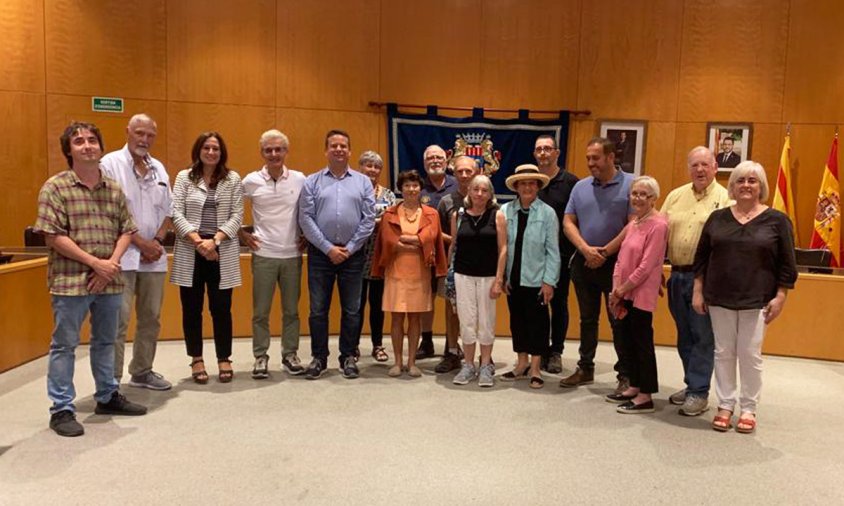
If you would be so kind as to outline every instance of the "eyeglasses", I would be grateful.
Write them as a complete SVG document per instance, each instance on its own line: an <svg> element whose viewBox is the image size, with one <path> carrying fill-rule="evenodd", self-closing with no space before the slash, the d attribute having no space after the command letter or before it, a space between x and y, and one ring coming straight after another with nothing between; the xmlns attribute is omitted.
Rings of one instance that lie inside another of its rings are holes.
<svg viewBox="0 0 844 506"><path fill-rule="evenodd" d="M434 161L438 160L441 161L445 160L445 157L441 155L429 155L425 157L425 161Z"/></svg>
<svg viewBox="0 0 844 506"><path fill-rule="evenodd" d="M556 150L557 149L552 146L537 146L534 151L537 153L548 152L552 152Z"/></svg>
<svg viewBox="0 0 844 506"><path fill-rule="evenodd" d="M648 193L644 192L631 192L629 196L633 199L647 200L653 196Z"/></svg>

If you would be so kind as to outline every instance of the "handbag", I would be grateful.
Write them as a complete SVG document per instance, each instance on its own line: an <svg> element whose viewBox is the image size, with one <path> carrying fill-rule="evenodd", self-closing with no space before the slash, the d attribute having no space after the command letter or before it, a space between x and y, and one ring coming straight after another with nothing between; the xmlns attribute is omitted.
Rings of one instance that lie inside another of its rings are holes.
<svg viewBox="0 0 844 506"><path fill-rule="evenodd" d="M457 233L461 225L462 217L465 211L463 207L459 207L455 233L452 239L452 243L451 254L448 260L448 268L445 283L445 287L446 297L452 305L454 307L456 307L456 291L454 267L454 259L456 255L457 245Z"/></svg>

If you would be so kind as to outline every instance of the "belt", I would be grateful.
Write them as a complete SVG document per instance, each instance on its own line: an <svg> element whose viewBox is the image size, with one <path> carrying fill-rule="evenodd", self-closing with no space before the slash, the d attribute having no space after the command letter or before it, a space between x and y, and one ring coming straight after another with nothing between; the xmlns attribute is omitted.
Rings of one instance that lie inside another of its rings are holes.
<svg viewBox="0 0 844 506"><path fill-rule="evenodd" d="M692 265L673 265L671 266L672 272L684 273L687 273L694 272L694 266Z"/></svg>

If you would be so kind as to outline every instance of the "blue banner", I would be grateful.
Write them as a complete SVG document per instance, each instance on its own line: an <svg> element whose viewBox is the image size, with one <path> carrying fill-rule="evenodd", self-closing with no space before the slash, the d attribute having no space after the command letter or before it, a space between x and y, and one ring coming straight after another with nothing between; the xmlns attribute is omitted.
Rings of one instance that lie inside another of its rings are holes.
<svg viewBox="0 0 844 506"><path fill-rule="evenodd" d="M533 154L536 138L541 135L549 135L555 138L560 150L560 164L565 165L569 123L569 111L560 111L558 118L547 120L535 120L529 119L527 110L520 110L517 119L484 119L482 108L474 109L472 117L458 118L439 116L435 106L429 106L426 114L415 114L399 113L397 104L388 104L388 121L390 184L394 189L398 172L414 168L424 175L423 152L429 145L436 144L442 147L450 160L461 155L467 155L477 159L486 174L492 178L497 197L507 199L514 195L505 185L505 180L519 164L536 163Z"/></svg>

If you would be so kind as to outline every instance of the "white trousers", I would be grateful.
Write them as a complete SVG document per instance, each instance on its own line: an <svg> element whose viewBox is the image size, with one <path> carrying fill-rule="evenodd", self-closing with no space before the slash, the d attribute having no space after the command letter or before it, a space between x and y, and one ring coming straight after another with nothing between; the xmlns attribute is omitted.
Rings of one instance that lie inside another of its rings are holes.
<svg viewBox="0 0 844 506"><path fill-rule="evenodd" d="M715 388L719 401L719 408L733 412L738 401L741 413L756 411L762 384L762 345L766 326L762 309L744 310L733 310L711 305L709 310L715 340L714 363ZM736 372L737 361L741 384L740 395L738 391Z"/></svg>
<svg viewBox="0 0 844 506"><path fill-rule="evenodd" d="M492 345L494 340L496 316L496 300L489 298L490 290L495 280L495 276L487 277L481 277L469 276L455 273L455 283L457 310L460 326L460 333L464 344L474 344L478 342L482 345Z"/></svg>

